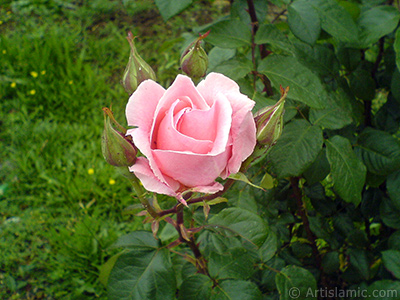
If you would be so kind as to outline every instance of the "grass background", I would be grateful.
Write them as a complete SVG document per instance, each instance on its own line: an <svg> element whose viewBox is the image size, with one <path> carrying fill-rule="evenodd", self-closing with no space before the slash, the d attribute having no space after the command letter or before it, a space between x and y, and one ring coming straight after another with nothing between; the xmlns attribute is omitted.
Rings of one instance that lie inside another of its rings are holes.
<svg viewBox="0 0 400 300"><path fill-rule="evenodd" d="M155 69L160 83L167 87L179 71L179 56L194 26L210 22L214 16L223 13L222 1L198 1L182 14L164 23L152 0L128 1L95 1L34 0L0 1L0 228L0 299L106 299L105 287L98 281L99 269L114 252L108 248L121 234L143 227L142 219L123 212L125 208L136 203L128 183L110 166L106 164L101 155L100 140L103 124L102 107L111 105L118 120L124 124L124 108L128 98L119 82L128 59L129 45L125 37L128 30L139 36L137 47L143 58Z"/></svg>

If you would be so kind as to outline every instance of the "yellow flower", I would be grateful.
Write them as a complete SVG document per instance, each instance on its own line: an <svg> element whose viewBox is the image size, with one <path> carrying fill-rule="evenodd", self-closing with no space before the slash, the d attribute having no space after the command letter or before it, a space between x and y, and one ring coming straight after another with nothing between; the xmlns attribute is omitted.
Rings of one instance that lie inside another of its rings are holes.
<svg viewBox="0 0 400 300"><path fill-rule="evenodd" d="M93 175L94 174L94 170L95 169L92 168L88 169L88 173L89 175Z"/></svg>
<svg viewBox="0 0 400 300"><path fill-rule="evenodd" d="M113 179L110 179L109 182L110 185L113 185L117 182Z"/></svg>
<svg viewBox="0 0 400 300"><path fill-rule="evenodd" d="M0 20L0 25L4 24L2 23L4 22Z"/></svg>
<svg viewBox="0 0 400 300"><path fill-rule="evenodd" d="M33 90L29 91L29 94L34 95L36 94L36 90L32 89Z"/></svg>
<svg viewBox="0 0 400 300"><path fill-rule="evenodd" d="M11 11L7 11L7 15L10 15L12 12Z"/></svg>
<svg viewBox="0 0 400 300"><path fill-rule="evenodd" d="M46 73L45 69L44 71L43 69L41 72L41 75L45 75Z"/></svg>
<svg viewBox="0 0 400 300"><path fill-rule="evenodd" d="M8 52L6 50L2 50L2 54L6 54Z"/></svg>
<svg viewBox="0 0 400 300"><path fill-rule="evenodd" d="M29 73L31 74L30 75L35 78L38 77L38 73L34 71L33 71Z"/></svg>
<svg viewBox="0 0 400 300"><path fill-rule="evenodd" d="M71 80L68 82L71 86L73 84L73 80Z"/></svg>
<svg viewBox="0 0 400 300"><path fill-rule="evenodd" d="M16 86L16 82L13 82L10 84L11 88L15 88Z"/></svg>

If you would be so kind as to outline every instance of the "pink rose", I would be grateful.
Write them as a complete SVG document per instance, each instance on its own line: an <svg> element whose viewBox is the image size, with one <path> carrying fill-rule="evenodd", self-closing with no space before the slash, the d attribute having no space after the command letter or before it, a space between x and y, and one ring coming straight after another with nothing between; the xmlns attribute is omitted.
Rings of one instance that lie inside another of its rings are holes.
<svg viewBox="0 0 400 300"><path fill-rule="evenodd" d="M255 103L246 96L240 93L239 87L235 82L221 74L211 73L195 87L190 78L180 74L170 87L166 90L154 81L148 80L141 83L138 88L131 96L126 108L126 114L128 125L138 127L127 131L127 135L131 135L135 145L146 158L140 156L134 165L130 167L130 171L135 173L147 190L180 198L181 193L188 190L206 193L214 193L223 189L222 185L214 180L219 177L224 179L230 175L239 171L242 162L253 152L256 141L256 126L251 111Z"/></svg>

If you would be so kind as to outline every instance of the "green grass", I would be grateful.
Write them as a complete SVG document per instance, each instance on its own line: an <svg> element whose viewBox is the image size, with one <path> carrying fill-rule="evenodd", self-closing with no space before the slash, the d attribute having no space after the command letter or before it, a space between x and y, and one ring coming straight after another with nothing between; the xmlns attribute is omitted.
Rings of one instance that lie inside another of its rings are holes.
<svg viewBox="0 0 400 300"><path fill-rule="evenodd" d="M180 35L205 20L203 14L194 13L202 6L198 4L181 17L164 23L156 10L152 1L98 1L21 0L17 1L0 1L0 100L0 299L106 299L105 287L98 281L99 269L115 252L108 247L122 234L143 227L142 218L123 213L125 208L136 203L128 183L110 166L106 164L101 155L100 139L103 125L102 107L111 105L118 120L124 123L124 108L128 98L119 81L128 59L129 45L125 38L128 29L139 36L137 46L140 53L155 69L160 83L166 87L178 73L180 52L186 40Z"/></svg>

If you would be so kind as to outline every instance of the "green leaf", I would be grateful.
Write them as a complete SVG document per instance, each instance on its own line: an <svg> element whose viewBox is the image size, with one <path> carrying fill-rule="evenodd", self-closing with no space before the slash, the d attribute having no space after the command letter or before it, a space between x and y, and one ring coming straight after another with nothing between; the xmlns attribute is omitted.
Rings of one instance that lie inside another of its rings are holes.
<svg viewBox="0 0 400 300"><path fill-rule="evenodd" d="M122 254L118 259L110 275L108 282L108 296L110 300L144 300L151 299L160 300L175 299L176 283L176 278L172 266L168 249L158 249L156 250L135 250Z"/></svg>
<svg viewBox="0 0 400 300"><path fill-rule="evenodd" d="M292 265L289 265L282 269L281 272L276 275L275 280L276 285L280 295L280 300L307 299L316 299L314 292L311 296L309 291L315 292L317 289L316 281L313 275L307 270L303 268Z"/></svg>
<svg viewBox="0 0 400 300"><path fill-rule="evenodd" d="M249 73L252 71L253 67L252 62L248 59L244 57L236 57L224 62L223 62L214 68L214 71L225 75L233 80L237 80L244 77Z"/></svg>
<svg viewBox="0 0 400 300"><path fill-rule="evenodd" d="M339 46L336 54L338 58L340 63L349 71L351 71L355 70L361 61L361 53L359 49L348 48L343 46L341 47Z"/></svg>
<svg viewBox="0 0 400 300"><path fill-rule="evenodd" d="M388 241L388 245L390 249L395 250L396 250L400 251L400 231L395 231L390 237Z"/></svg>
<svg viewBox="0 0 400 300"><path fill-rule="evenodd" d="M196 274L189 277L184 280L179 291L178 300L185 300L189 299L194 300L199 300L210 299L213 283L208 276L201 274Z"/></svg>
<svg viewBox="0 0 400 300"><path fill-rule="evenodd" d="M400 170L398 171L393 173L388 176L386 184L387 190L391 199L393 204L399 209L400 209Z"/></svg>
<svg viewBox="0 0 400 300"><path fill-rule="evenodd" d="M268 228L266 224L262 218L256 214L244 209L232 207L224 209L216 215L212 217L209 221L208 227L212 226L217 230L221 229L227 232L238 236L254 245L258 248L264 241L268 233Z"/></svg>
<svg viewBox="0 0 400 300"><path fill-rule="evenodd" d="M352 203L357 206L361 200L361 192L365 182L366 174L366 168L362 162L357 158L348 139L340 136L334 136L334 137L326 141L327 151L327 157L331 168L331 172L335 190L344 201Z"/></svg>
<svg viewBox="0 0 400 300"><path fill-rule="evenodd" d="M231 179L244 182L248 184L253 187L257 188L258 189L264 190L263 188L252 183L249 180L246 176L246 175L240 172L234 174L232 174L227 178Z"/></svg>
<svg viewBox="0 0 400 300"><path fill-rule="evenodd" d="M310 3L319 14L321 22L321 27L328 33L341 42L354 43L358 43L358 28L351 16L346 9L339 5L337 1L333 0L309 0Z"/></svg>
<svg viewBox="0 0 400 300"><path fill-rule="evenodd" d="M258 211L258 207L257 200L254 194L254 189L245 188L241 188L237 184L236 187L232 189L228 195L229 199L229 203L236 207L242 208L251 211L249 212L257 213Z"/></svg>
<svg viewBox="0 0 400 300"><path fill-rule="evenodd" d="M379 213L379 205L381 204L383 196L383 192L378 188L369 187L363 194L363 199L361 205L361 211L364 216L369 218L377 216ZM368 179L368 175L367 173L367 177Z"/></svg>
<svg viewBox="0 0 400 300"><path fill-rule="evenodd" d="M360 156L370 172L380 175L388 175L396 170L400 169L400 142L395 138L386 132L370 128L366 128L360 135L357 142L357 154Z"/></svg>
<svg viewBox="0 0 400 300"><path fill-rule="evenodd" d="M196 241L200 244L200 250L205 257L210 257L211 253L215 252L221 255L229 254L230 249L243 247L242 242L235 236L229 236L217 234L212 230L203 230Z"/></svg>
<svg viewBox="0 0 400 300"><path fill-rule="evenodd" d="M400 279L400 251L394 250L387 250L382 252L382 259L385 267L398 279Z"/></svg>
<svg viewBox="0 0 400 300"><path fill-rule="evenodd" d="M352 91L357 98L367 101L372 101L375 97L376 86L374 81L369 72L359 67L356 71L352 72L350 76L349 75L350 85Z"/></svg>
<svg viewBox="0 0 400 300"><path fill-rule="evenodd" d="M152 232L146 231L140 231L138 230L122 236L113 244L113 248L121 247L128 248L142 248L146 249L151 248L157 249L159 245L158 241L153 236Z"/></svg>
<svg viewBox="0 0 400 300"><path fill-rule="evenodd" d="M227 253L223 255L212 251L209 261L209 273L212 278L227 279L247 279L253 274L255 270L254 265L254 259L250 253L250 252L243 248L233 248Z"/></svg>
<svg viewBox="0 0 400 300"><path fill-rule="evenodd" d="M108 259L106 263L105 263L100 267L99 274L99 281L105 286L107 286L109 276L119 256L123 254L123 252L121 252L117 254Z"/></svg>
<svg viewBox="0 0 400 300"><path fill-rule="evenodd" d="M208 72L214 71L215 68L220 64L224 62L229 60L234 57L236 53L236 49L225 49L217 47L215 47L208 53L209 63L208 68Z"/></svg>
<svg viewBox="0 0 400 300"><path fill-rule="evenodd" d="M350 259L349 258L350 263L355 269L361 275L363 279L368 280L370 276L369 263L366 252L364 249L360 249L352 248L348 250L348 252Z"/></svg>
<svg viewBox="0 0 400 300"><path fill-rule="evenodd" d="M217 286L214 289L212 295L211 300L262 300L262 295L260 291L256 285L252 281L234 280L225 280L219 282Z"/></svg>
<svg viewBox="0 0 400 300"><path fill-rule="evenodd" d="M291 176L300 176L316 158L322 147L323 142L322 131L318 126L314 126L303 120L294 120L285 126L282 135L276 144L271 150L269 154L272 163L273 169L277 174L279 178Z"/></svg>
<svg viewBox="0 0 400 300"><path fill-rule="evenodd" d="M260 248L258 252L260 259L264 262L266 262L270 260L275 254L277 250L278 246L278 242L276 234L271 231L268 235L268 237Z"/></svg>
<svg viewBox="0 0 400 300"><path fill-rule="evenodd" d="M395 98L395 93L392 87L392 93L388 95L387 100L374 116L374 122L379 130L386 131L387 133L394 134L399 130L400 124L400 98ZM394 80L398 72L397 70L393 75ZM400 86L400 81L399 85Z"/></svg>
<svg viewBox="0 0 400 300"><path fill-rule="evenodd" d="M263 60L259 66L259 71L268 77L271 81L274 87L278 89L281 84L284 87L289 86L290 88L288 95L289 98L302 102L312 107L320 109L325 108L324 98L326 93L318 77L308 69L298 62L297 58L277 55L270 55L265 59Z"/></svg>
<svg viewBox="0 0 400 300"><path fill-rule="evenodd" d="M400 73L398 69L396 68L392 75L391 86L391 91L395 99L399 102L400 102Z"/></svg>
<svg viewBox="0 0 400 300"><path fill-rule="evenodd" d="M275 48L282 50L284 52L288 53L292 52L293 45L285 35L273 24L262 24L259 28L256 34L254 42L257 44L268 44Z"/></svg>
<svg viewBox="0 0 400 300"><path fill-rule="evenodd" d="M265 189L270 189L274 188L275 184L274 179L269 173L265 173L260 183L260 187L261 187Z"/></svg>
<svg viewBox="0 0 400 300"><path fill-rule="evenodd" d="M339 72L339 63L335 55L334 51L327 46L323 45L317 44L312 47L304 43L298 42L294 44L295 53L294 51L295 56L301 64L313 71L323 76L329 76L334 77L338 76Z"/></svg>
<svg viewBox="0 0 400 300"><path fill-rule="evenodd" d="M400 229L400 212L390 199L384 197L381 201L379 212L382 219L385 225L396 229Z"/></svg>
<svg viewBox="0 0 400 300"><path fill-rule="evenodd" d="M351 16L354 21L358 21L357 20L359 17L361 9L360 10L360 6L358 3L350 2L346 1L348 0L339 0L339 5L346 9L346 10Z"/></svg>
<svg viewBox="0 0 400 300"><path fill-rule="evenodd" d="M340 89L337 91L332 91L328 93L328 97L325 99L326 103L326 108L319 110L311 108L309 116L310 122L321 127L329 129L339 129L344 127L348 125L353 122L352 115L352 109L350 101L346 94Z"/></svg>
<svg viewBox="0 0 400 300"><path fill-rule="evenodd" d="M315 43L319 36L321 29L319 16L316 10L306 1L299 0L292 3L288 8L288 23L291 30L296 37L305 42L311 45L315 44Z"/></svg>
<svg viewBox="0 0 400 300"><path fill-rule="evenodd" d="M322 263L323 269L325 273L330 274L334 273L338 271L339 271L340 266L339 253L337 252L328 252L323 256Z"/></svg>
<svg viewBox="0 0 400 300"><path fill-rule="evenodd" d="M244 46L251 46L251 32L249 27L245 24L238 20L225 20L214 24L210 27L211 31L209 35L206 40L209 43L221 48L236 48Z"/></svg>
<svg viewBox="0 0 400 300"><path fill-rule="evenodd" d="M171 224L170 223L166 223L162 230L157 233L158 238L164 243L169 241L170 242L179 238L179 235L175 227ZM202 203L201 201L200 203Z"/></svg>
<svg viewBox="0 0 400 300"><path fill-rule="evenodd" d="M397 69L400 70L400 29L399 27L396 31L395 35L395 39L394 44L393 46L396 54L396 61Z"/></svg>
<svg viewBox="0 0 400 300"><path fill-rule="evenodd" d="M319 153L317 157L311 165L307 169L303 174L306 179L308 184L311 185L321 181L324 180L329 173L330 171L330 166L328 161L326 157L326 150L324 147Z"/></svg>
<svg viewBox="0 0 400 300"><path fill-rule="evenodd" d="M384 5L386 6L378 6L362 12L359 18L358 23L361 28L361 33L360 37L362 45L366 48L377 42L380 38L390 33L395 30L399 22L400 18L400 14L396 8L392 6Z"/></svg>
<svg viewBox="0 0 400 300"><path fill-rule="evenodd" d="M155 0L155 3L164 21L166 21L172 17L180 13L192 3L192 0L182 0L178 1L164 0Z"/></svg>

